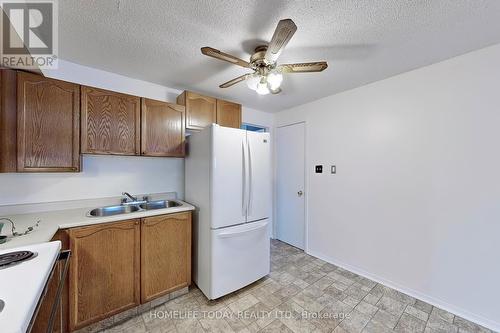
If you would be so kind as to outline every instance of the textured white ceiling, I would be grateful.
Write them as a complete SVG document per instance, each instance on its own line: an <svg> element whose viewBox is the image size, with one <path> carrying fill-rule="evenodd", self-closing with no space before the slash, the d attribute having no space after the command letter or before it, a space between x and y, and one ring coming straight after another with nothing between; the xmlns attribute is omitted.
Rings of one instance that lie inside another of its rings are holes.
<svg viewBox="0 0 500 333"><path fill-rule="evenodd" d="M458 55L493 44L500 43L500 0L338 0L297 1L285 0L183 0L173 1L147 0L65 0L59 2L59 51L61 59L180 89L188 89L236 101L253 108L271 112L281 110ZM284 18L292 18L299 28L280 58L278 63L327 60L330 67L321 73L299 73L286 75L282 86L283 94L259 96L241 83L230 88L220 89L218 85L244 73L245 69L201 55L199 47L210 46L247 60L255 46L270 39L278 21Z"/></svg>

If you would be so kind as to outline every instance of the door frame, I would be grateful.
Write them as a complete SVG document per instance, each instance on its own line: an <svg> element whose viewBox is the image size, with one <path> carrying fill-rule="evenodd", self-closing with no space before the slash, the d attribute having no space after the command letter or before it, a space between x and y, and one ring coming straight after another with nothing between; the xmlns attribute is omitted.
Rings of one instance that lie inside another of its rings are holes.
<svg viewBox="0 0 500 333"><path fill-rule="evenodd" d="M304 162L304 189L305 193L304 204L304 252L309 254L308 237L308 229L309 223L308 219L309 187L309 181L307 176L308 160L308 151L307 147L308 141L308 134L307 121L299 121L288 123L283 124L275 127L276 129L276 137L274 146L275 146L274 150L275 152L274 157L275 173L274 178L277 179L278 165L277 143L278 131L280 128L287 127L300 124L304 124ZM273 233L272 238L277 240L277 225L278 219L277 212L277 208L275 205L274 210ZM275 195L274 202L277 203L277 195L278 197L277 186L275 188Z"/></svg>

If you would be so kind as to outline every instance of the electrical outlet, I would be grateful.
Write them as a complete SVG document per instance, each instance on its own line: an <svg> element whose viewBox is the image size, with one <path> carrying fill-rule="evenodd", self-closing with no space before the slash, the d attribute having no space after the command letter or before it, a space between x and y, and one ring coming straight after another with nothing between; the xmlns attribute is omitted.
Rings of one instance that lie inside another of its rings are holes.
<svg viewBox="0 0 500 333"><path fill-rule="evenodd" d="M315 168L315 172L318 173L322 173L323 171L323 166L321 165L316 165Z"/></svg>

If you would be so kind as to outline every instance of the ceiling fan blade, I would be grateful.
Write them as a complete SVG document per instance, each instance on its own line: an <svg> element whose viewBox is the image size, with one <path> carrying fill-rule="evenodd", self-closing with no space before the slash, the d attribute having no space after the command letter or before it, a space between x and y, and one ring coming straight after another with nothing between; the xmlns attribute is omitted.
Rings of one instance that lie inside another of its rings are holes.
<svg viewBox="0 0 500 333"><path fill-rule="evenodd" d="M294 22L290 19L283 19L285 20L280 20L274 33L265 55L266 61L271 64L274 64L287 44L290 40L297 29L297 27Z"/></svg>
<svg viewBox="0 0 500 333"><path fill-rule="evenodd" d="M224 83L219 86L221 88L227 88L233 85L245 80L248 74L245 74L238 77Z"/></svg>
<svg viewBox="0 0 500 333"><path fill-rule="evenodd" d="M201 50L202 54L221 60L232 63L233 64L241 66L241 67L250 68L250 63L241 59L213 48L209 47L202 47Z"/></svg>
<svg viewBox="0 0 500 333"><path fill-rule="evenodd" d="M277 66L277 69L283 73L292 73L315 72L320 72L322 71L328 67L327 62L322 61L322 62L299 63L291 64L284 64Z"/></svg>

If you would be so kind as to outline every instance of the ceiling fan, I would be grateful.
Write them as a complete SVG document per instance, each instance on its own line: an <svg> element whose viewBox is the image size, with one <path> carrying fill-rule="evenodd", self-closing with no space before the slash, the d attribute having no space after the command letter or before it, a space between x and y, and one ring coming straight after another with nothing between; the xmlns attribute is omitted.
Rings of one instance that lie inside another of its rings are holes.
<svg viewBox="0 0 500 333"><path fill-rule="evenodd" d="M253 54L248 62L239 58L210 47L201 47L202 54L240 66L251 69L255 72L245 74L224 83L219 86L221 88L227 88L239 82L246 81L247 85L250 89L255 90L258 94L265 95L270 93L277 94L281 92L280 86L282 82L284 73L320 72L327 68L328 64L324 61L303 63L285 64L278 65L277 61L284 48L290 40L297 29L295 23L290 19L280 20L269 44L257 46Z"/></svg>

